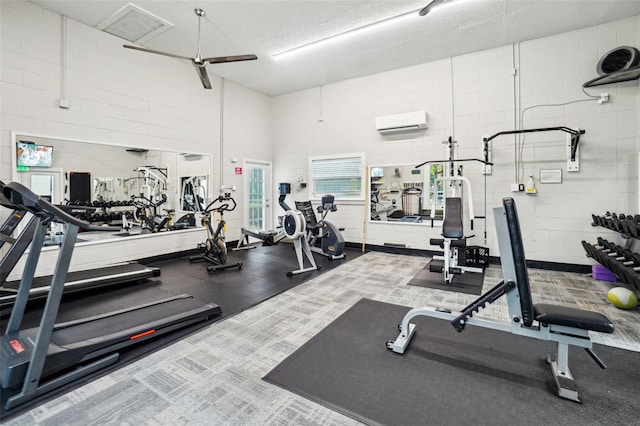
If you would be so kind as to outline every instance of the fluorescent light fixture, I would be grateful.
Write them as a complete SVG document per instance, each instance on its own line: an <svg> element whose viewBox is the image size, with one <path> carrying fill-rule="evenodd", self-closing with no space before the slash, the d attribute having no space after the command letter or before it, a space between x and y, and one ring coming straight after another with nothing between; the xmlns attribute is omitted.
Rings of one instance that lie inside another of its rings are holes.
<svg viewBox="0 0 640 426"><path fill-rule="evenodd" d="M168 30L175 25L133 4L128 3L96 27L98 29L132 42L140 44L145 42Z"/></svg>
<svg viewBox="0 0 640 426"><path fill-rule="evenodd" d="M318 40L304 44L273 54L272 57L279 59L301 51L325 45L346 39L347 38L367 32L371 32L392 25L410 20L420 18L417 12L421 9L417 9L412 11L388 18L383 20L368 24L340 33Z"/></svg>

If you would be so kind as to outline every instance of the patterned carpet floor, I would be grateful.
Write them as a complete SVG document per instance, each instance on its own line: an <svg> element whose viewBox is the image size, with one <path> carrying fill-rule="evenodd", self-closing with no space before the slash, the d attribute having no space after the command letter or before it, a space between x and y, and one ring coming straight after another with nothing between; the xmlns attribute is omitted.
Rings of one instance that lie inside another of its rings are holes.
<svg viewBox="0 0 640 426"><path fill-rule="evenodd" d="M179 424L212 425L355 425L356 421L263 381L262 377L298 348L362 298L414 307L426 305L447 307L454 311L461 309L477 297L472 295L406 285L428 262L430 258L370 252L245 311L225 319L144 358L9 420L8 425L171 425ZM589 275L531 269L529 274L535 303L554 303L602 312L616 324L616 332L610 335L594 334L591 339L597 343L640 352L640 309L626 311L618 310L607 301L606 292L616 284L593 280ZM508 315L505 300L501 299L481 312L481 316L505 320ZM483 287L486 291L500 281L501 269L493 265L486 271ZM396 329L396 324L389 324L391 335Z"/></svg>

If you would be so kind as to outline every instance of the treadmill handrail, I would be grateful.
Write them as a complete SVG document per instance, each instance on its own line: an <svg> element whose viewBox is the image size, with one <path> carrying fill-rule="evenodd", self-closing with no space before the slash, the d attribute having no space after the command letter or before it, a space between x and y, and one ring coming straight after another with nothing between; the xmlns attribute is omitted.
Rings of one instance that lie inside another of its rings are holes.
<svg viewBox="0 0 640 426"><path fill-rule="evenodd" d="M36 194L18 182L12 182L5 184L0 180L0 203L6 207L29 212L37 216L49 219L55 221L74 225L85 231L99 231L116 232L120 231L120 227L108 226L96 226L75 217L67 213Z"/></svg>

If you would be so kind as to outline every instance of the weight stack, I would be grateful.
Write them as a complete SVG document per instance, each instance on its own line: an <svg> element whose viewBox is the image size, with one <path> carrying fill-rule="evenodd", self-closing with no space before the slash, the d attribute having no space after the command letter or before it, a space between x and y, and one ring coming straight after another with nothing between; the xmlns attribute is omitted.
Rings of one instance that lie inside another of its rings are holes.
<svg viewBox="0 0 640 426"><path fill-rule="evenodd" d="M480 246L467 246L464 250L464 258L461 262L464 266L486 268L489 264L489 248Z"/></svg>

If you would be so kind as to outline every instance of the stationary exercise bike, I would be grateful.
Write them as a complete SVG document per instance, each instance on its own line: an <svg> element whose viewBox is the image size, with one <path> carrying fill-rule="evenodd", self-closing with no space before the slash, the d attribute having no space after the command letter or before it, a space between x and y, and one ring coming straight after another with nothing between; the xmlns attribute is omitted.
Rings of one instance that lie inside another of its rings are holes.
<svg viewBox="0 0 640 426"><path fill-rule="evenodd" d="M345 242L339 228L325 218L329 212L336 212L337 208L334 203L335 196L328 194L322 196L321 203L317 210L321 215L321 219L318 221L312 206L311 201L295 202L296 207L304 216L306 223L306 238L312 251L323 255L331 260L345 258L344 251ZM320 248L314 245L320 240Z"/></svg>
<svg viewBox="0 0 640 426"><path fill-rule="evenodd" d="M227 264L227 249L225 239L226 223L224 219L224 211L234 211L236 207L236 201L228 194L224 194L215 199L205 207L201 221L202 225L207 229L208 236L206 241L198 244L198 248L203 250L202 254L188 257L190 262L196 262L205 260L214 264L206 268L210 274L220 269L235 268L241 269L242 262ZM217 226L214 232L211 222L211 216L217 212L221 215ZM232 208L228 203L232 202Z"/></svg>
<svg viewBox="0 0 640 426"><path fill-rule="evenodd" d="M135 208L133 215L136 224L140 226L143 232L157 233L165 229L170 231L173 226L173 219L175 210L171 209L165 209L166 215L160 216L157 212L159 206L167 202L167 197L165 193L161 194L161 199L155 202L150 198L141 193L140 195L131 197L131 203ZM134 224L129 222L124 214L122 215L123 227L124 231L130 231Z"/></svg>

